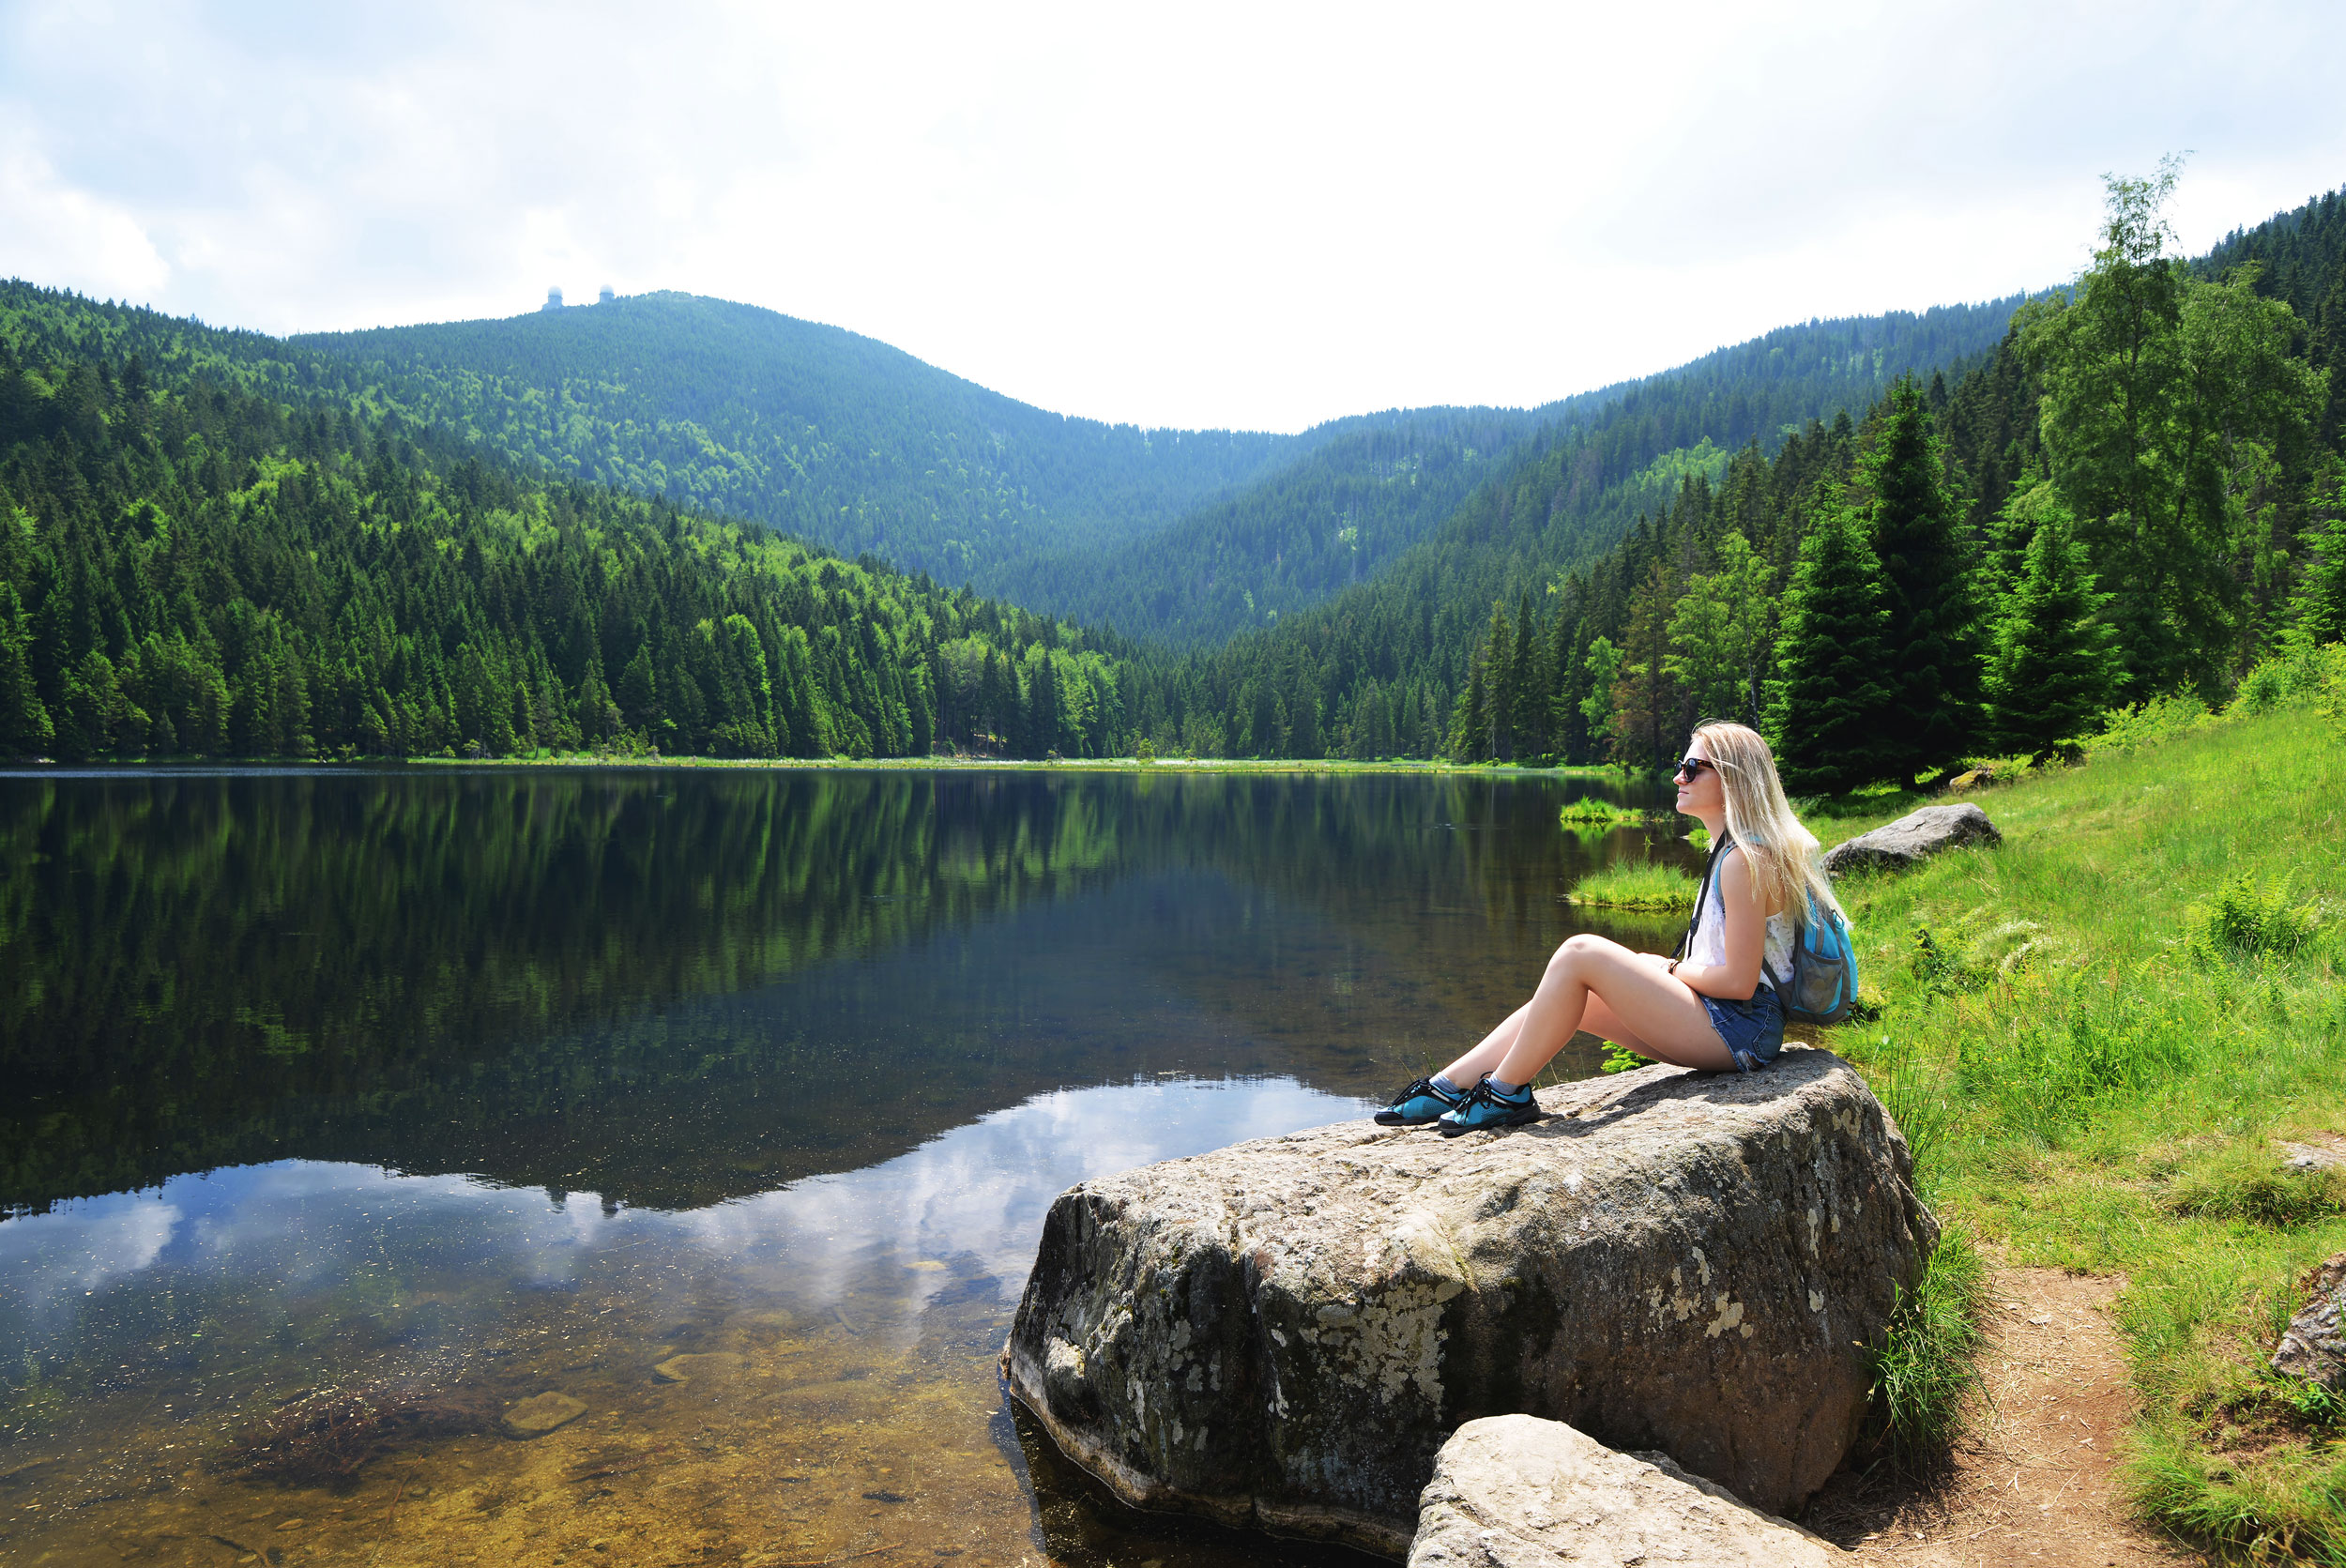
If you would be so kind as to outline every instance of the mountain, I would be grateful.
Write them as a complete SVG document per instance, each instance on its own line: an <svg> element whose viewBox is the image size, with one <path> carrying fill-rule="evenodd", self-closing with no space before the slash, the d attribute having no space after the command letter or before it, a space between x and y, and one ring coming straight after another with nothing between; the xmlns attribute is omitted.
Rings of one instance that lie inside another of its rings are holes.
<svg viewBox="0 0 2346 1568"><path fill-rule="evenodd" d="M505 318L299 336L284 341L289 357L315 357L342 390L512 462L766 525L850 556L868 553L903 569L998 592L1014 581L1007 563L1040 552L1124 543L1310 449L1314 436L1147 429L1059 416L993 392L870 338L752 306L669 292Z"/></svg>
<svg viewBox="0 0 2346 1568"><path fill-rule="evenodd" d="M480 454L480 443L402 416L395 400L275 341L13 282L0 283L0 756L506 754L550 749L759 756L925 754L942 741L1092 755L1125 748L1121 656L1076 629L730 519Z"/></svg>
<svg viewBox="0 0 2346 1568"><path fill-rule="evenodd" d="M1538 594L1617 544L1640 515L1668 508L1687 480L1718 480L1739 449L1771 452L1806 427L1874 403L1904 373L1956 373L1992 355L2019 302L2018 298L1788 327L1652 377L1602 389L1537 410L1538 427L1478 479L1458 505L1394 554L1382 572L1217 648L1144 662L1150 673L1133 700L1135 722L1161 746L1250 755L1312 754L1356 746L1355 723L1388 742L1371 754L1434 754L1496 601ZM1185 521L1136 548L1126 570L1140 579L1192 583L1169 558L1192 525ZM1237 510L1279 482L1274 478L1226 506ZM1147 620L1116 618L1120 629L1149 632ZM1333 442L1304 464L1340 450Z"/></svg>

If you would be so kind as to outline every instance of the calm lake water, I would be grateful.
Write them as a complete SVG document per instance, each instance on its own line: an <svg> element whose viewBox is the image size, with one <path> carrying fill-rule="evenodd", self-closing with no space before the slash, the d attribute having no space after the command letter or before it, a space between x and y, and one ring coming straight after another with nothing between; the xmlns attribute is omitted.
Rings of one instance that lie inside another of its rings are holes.
<svg viewBox="0 0 2346 1568"><path fill-rule="evenodd" d="M0 1558L26 1563L655 1563L1251 1564L1339 1560L1130 1514L1095 1497L1009 1408L994 1368L1050 1200L1069 1184L1136 1165L1366 1114L1379 1096L1453 1054L1519 1001L1561 937L1588 925L1650 949L1674 926L1591 922L1558 898L1578 875L1623 856L1692 860L1675 828L1569 833L1556 813L1590 782L1380 776L454 769L0 774ZM505 1435L509 1408L549 1392L584 1409L534 1440ZM1558 1061L1562 1076L1596 1070L1585 1036Z"/></svg>

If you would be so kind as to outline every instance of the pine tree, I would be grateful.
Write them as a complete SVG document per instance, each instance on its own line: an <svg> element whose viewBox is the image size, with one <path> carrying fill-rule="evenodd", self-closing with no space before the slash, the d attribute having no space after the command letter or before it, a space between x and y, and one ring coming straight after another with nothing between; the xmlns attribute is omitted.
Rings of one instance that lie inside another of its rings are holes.
<svg viewBox="0 0 2346 1568"><path fill-rule="evenodd" d="M1896 766L1884 742L1892 698L1884 675L1885 612L1880 565L1857 515L1831 496L1828 481L1821 481L1785 606L1768 726L1781 778L1795 794L1840 793L1885 776Z"/></svg>
<svg viewBox="0 0 2346 1568"><path fill-rule="evenodd" d="M46 752L55 740L52 720L38 696L27 651L28 629L17 592L11 584L0 579L0 755L31 755Z"/></svg>
<svg viewBox="0 0 2346 1568"><path fill-rule="evenodd" d="M1983 657L1970 576L1973 565L1958 525L1958 509L1946 492L1944 456L1922 391L1909 376L1891 390L1872 449L1860 464L1858 483L1869 495L1866 515L1869 541L1879 562L1889 630L1886 642L1890 703L1882 739L1889 773L1912 784L1920 771L1952 766L1981 742L1986 728L1981 694Z"/></svg>
<svg viewBox="0 0 2346 1568"><path fill-rule="evenodd" d="M2290 609L2296 633L2316 644L2346 640L2346 480L2342 480L2323 509L2330 514L2304 536L2308 556Z"/></svg>
<svg viewBox="0 0 2346 1568"><path fill-rule="evenodd" d="M2038 764L2059 754L2108 704L2123 670L2114 630L2101 617L2112 595L2096 592L2084 546L2076 540L2065 516L2041 519L2029 543L2023 576L2006 600L1997 628L1988 686L1998 743L2008 751L2028 753Z"/></svg>

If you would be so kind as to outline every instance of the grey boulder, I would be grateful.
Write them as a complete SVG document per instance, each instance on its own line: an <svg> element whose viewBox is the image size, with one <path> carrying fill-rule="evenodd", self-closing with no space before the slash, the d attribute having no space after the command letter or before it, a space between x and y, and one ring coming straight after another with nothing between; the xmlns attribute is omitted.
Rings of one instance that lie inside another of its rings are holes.
<svg viewBox="0 0 2346 1568"><path fill-rule="evenodd" d="M1683 1563L1723 1568L1814 1568L1849 1560L1846 1553L1795 1526L1747 1507L1725 1489L1683 1470L1666 1455L1618 1454L1565 1424L1518 1414L1481 1419L1460 1426L1437 1455L1434 1476L1422 1495L1418 1532L1408 1558L1409 1568L1537 1568L1567 1564L1587 1568Z"/></svg>
<svg viewBox="0 0 2346 1568"><path fill-rule="evenodd" d="M1827 874L1836 877L1854 869L1904 869L1945 849L1977 844L2000 845L2001 834L1979 805L1962 803L1923 807L1891 823L1836 845L1823 857Z"/></svg>
<svg viewBox="0 0 2346 1568"><path fill-rule="evenodd" d="M2307 1304L2294 1316L2282 1336L2271 1363L2277 1373L2311 1379L2340 1394L2346 1394L2346 1331L2340 1320L2346 1314L2346 1252L2328 1258L2312 1272Z"/></svg>
<svg viewBox="0 0 2346 1568"><path fill-rule="evenodd" d="M1937 1225L1914 1195L1906 1143L1857 1074L1831 1053L1789 1045L1773 1068L1745 1077L1658 1067L1541 1091L1541 1122L1447 1140L1429 1129L1390 1130L1361 1120L1143 1168L1074 1188L1054 1202L1003 1360L1012 1391L1062 1452L1130 1503L1349 1544L1397 1557L1407 1550L1438 1449L1462 1423L1518 1411L1567 1423L1615 1449L1656 1449L1770 1513L1793 1513L1835 1469L1859 1427L1869 1388L1864 1358L1937 1240Z"/></svg>

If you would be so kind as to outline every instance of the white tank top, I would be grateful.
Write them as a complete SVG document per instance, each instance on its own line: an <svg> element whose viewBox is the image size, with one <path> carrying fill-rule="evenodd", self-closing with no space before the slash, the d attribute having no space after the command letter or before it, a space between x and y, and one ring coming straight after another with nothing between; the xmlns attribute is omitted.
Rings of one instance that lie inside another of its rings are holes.
<svg viewBox="0 0 2346 1568"><path fill-rule="evenodd" d="M1704 895L1685 961L1701 966L1716 966L1725 964L1725 915L1722 887L1723 855ZM1761 982L1774 987L1789 982L1792 933L1788 914L1780 912L1768 917L1765 925ZM1729 845L1728 853L1740 853L1740 845Z"/></svg>

